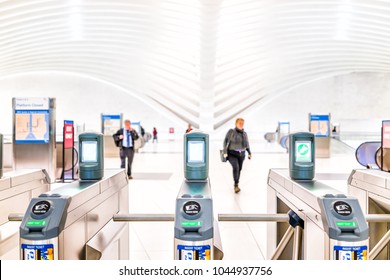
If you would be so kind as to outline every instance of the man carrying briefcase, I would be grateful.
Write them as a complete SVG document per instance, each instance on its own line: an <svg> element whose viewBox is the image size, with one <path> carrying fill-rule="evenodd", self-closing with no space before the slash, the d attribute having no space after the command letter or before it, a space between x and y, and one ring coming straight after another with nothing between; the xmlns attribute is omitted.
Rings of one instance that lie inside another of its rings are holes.
<svg viewBox="0 0 390 280"><path fill-rule="evenodd" d="M130 120L124 120L124 127L116 132L113 136L116 146L120 148L121 168L125 168L126 159L127 157L127 174L129 179L133 179L131 170L134 154L134 141L138 139L139 137L138 133L132 128Z"/></svg>

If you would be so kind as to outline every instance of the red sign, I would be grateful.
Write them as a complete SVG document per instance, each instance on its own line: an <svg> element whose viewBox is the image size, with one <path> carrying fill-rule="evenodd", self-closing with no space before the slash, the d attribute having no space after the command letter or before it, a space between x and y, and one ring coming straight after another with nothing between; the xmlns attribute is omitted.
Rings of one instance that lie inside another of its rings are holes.
<svg viewBox="0 0 390 280"><path fill-rule="evenodd" d="M383 121L382 124L382 147L385 148L390 148L390 121Z"/></svg>
<svg viewBox="0 0 390 280"><path fill-rule="evenodd" d="M74 147L74 128L73 121L64 121L64 135L63 139L64 143L64 147L65 149Z"/></svg>
<svg viewBox="0 0 390 280"><path fill-rule="evenodd" d="M169 128L169 133L172 134L174 133L174 128L172 127Z"/></svg>

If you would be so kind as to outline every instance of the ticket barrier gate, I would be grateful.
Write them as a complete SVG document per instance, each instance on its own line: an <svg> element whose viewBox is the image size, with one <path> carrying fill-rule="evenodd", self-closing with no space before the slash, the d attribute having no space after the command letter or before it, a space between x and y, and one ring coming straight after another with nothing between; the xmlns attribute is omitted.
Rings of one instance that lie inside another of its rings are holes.
<svg viewBox="0 0 390 280"><path fill-rule="evenodd" d="M19 223L9 222L8 216L12 213L20 213L24 212L32 197L36 196L49 190L50 180L48 175L45 170L37 169L32 169L28 170L21 170L9 172L5 172L0 180L0 259L3 260L19 259L19 253L18 249L19 239Z"/></svg>
<svg viewBox="0 0 390 280"><path fill-rule="evenodd" d="M212 201L209 180L204 181L192 182L184 181L181 187L176 200L176 214L126 214L120 213L114 215L113 220L116 222L174 222L175 226L174 247L174 260L223 260L223 252L218 224L213 216L212 207Z"/></svg>
<svg viewBox="0 0 390 280"><path fill-rule="evenodd" d="M113 215L119 212L128 212L128 180L126 174L123 170L112 170L105 170L105 177L98 181L79 181L66 184L51 184L51 190L31 200L20 226L20 259L61 260L94 259L129 259L129 230L127 224L119 224L112 221ZM10 215L9 220L17 220L18 216Z"/></svg>
<svg viewBox="0 0 390 280"><path fill-rule="evenodd" d="M294 211L290 210L287 214L218 214L218 221L237 222L281 222L288 223L289 225L279 244L270 258L271 260L275 260L279 259L289 242L293 239L293 248L292 253L290 257L293 260L298 260L301 254L302 233L304 226L304 222Z"/></svg>
<svg viewBox="0 0 390 280"><path fill-rule="evenodd" d="M329 253L326 259L331 260L361 260L374 259L377 253L372 253L368 254L368 231L367 222L390 222L390 215L369 215L363 216L358 201L354 198L343 195L326 195L317 200L323 211L321 215L327 235L324 241L325 248ZM296 260L303 259L302 252L304 252L303 242L304 230L304 221L294 212L291 210L286 214L218 214L219 221L236 222L270 222L289 223L288 228L270 258L271 260L286 259ZM293 250L286 257L285 250L288 249L288 244L293 239ZM371 251L377 251L381 249L375 248ZM339 213L334 209L339 209Z"/></svg>
<svg viewBox="0 0 390 280"><path fill-rule="evenodd" d="M374 259L375 255L369 252L368 239L367 234L368 230L366 222L375 223L386 221L390 221L389 216L383 215L364 215L357 200L344 195L339 194L343 192L333 188L321 182L313 180L296 181L291 179L289 175L289 170L285 169L271 169L269 173L267 194L268 196L268 214L276 214L286 212L292 209L304 222L304 226L302 238L301 254L302 259L319 260L326 260L335 258L334 250L338 250L339 257L347 253L346 247L356 246L360 248L357 252L348 252L352 256L353 254L361 256L367 255L369 259ZM286 230L286 226L281 223L269 223L267 226L267 258L271 258L274 251L282 235ZM336 210L328 208L329 205L335 205L339 201L341 209L346 207L345 203L352 205L352 209L355 209L352 216L338 214L334 214ZM290 259L292 248L292 244L288 244L279 259ZM322 202L327 198L332 202L326 203ZM373 248L373 253L379 249ZM331 241L336 239L339 243ZM338 245L337 249L333 248ZM368 249L365 251L364 246Z"/></svg>
<svg viewBox="0 0 390 280"><path fill-rule="evenodd" d="M321 210L321 216L324 227L327 234L326 242L329 242L329 260L368 260L368 226L358 200L354 198L345 196L344 194L334 195L329 194L318 198L318 202Z"/></svg>
<svg viewBox="0 0 390 280"><path fill-rule="evenodd" d="M32 199L20 227L20 260L59 260L59 236L64 229L67 216L67 211L72 197L63 196L58 194L43 194L36 198Z"/></svg>
<svg viewBox="0 0 390 280"><path fill-rule="evenodd" d="M374 169L379 169L380 163L378 152L380 154L381 141L371 141L360 144L360 146L356 149L355 154L356 159L358 163L367 168Z"/></svg>
<svg viewBox="0 0 390 280"><path fill-rule="evenodd" d="M211 190L209 180L194 182L184 181L182 185L176 200L176 204L174 238L175 260L221 260L223 256L218 224L213 215L213 205L211 195Z"/></svg>
<svg viewBox="0 0 390 280"><path fill-rule="evenodd" d="M199 259L203 256L206 256L206 247L203 246L210 246L210 259L215 260L223 260L223 252L219 230L217 222L214 219L213 224L214 237L212 242L204 242L205 245L200 246L188 245L192 248L186 247L180 240L175 242L174 258L175 260L177 256L177 249L179 245L180 247L182 259L185 259L185 252L189 254L188 251L191 251L191 255L197 257L192 259L193 260ZM125 213L120 213L113 216L113 222L130 222L132 223L137 222L175 222L175 214L148 213L135 214ZM211 250L214 252L211 254ZM186 260L190 260L188 258Z"/></svg>
<svg viewBox="0 0 390 280"><path fill-rule="evenodd" d="M209 176L209 135L200 131L194 130L184 135L184 156L183 160L184 164L184 177L185 177L176 200L175 222L174 235L175 260L200 260L223 259L223 254L219 235L218 224L214 219L213 212L213 203L211 195L211 188Z"/></svg>
<svg viewBox="0 0 390 280"><path fill-rule="evenodd" d="M213 216L211 194L208 180L204 182L192 182L184 181L178 195L176 202L175 222L174 233L175 260L211 260L213 253L213 238L214 234L213 223Z"/></svg>
<svg viewBox="0 0 390 280"><path fill-rule="evenodd" d="M348 193L358 198L360 204L366 216L376 216L383 217L390 216L390 173L372 169L354 169L351 173L348 179ZM390 260L390 222L383 219L375 222L371 221L369 223L369 233L370 253L370 259L385 260Z"/></svg>
<svg viewBox="0 0 390 280"><path fill-rule="evenodd" d="M175 225L174 230L174 260L222 260L223 254L218 225L213 216L213 206L211 192L210 181L208 177L209 171L209 135L200 131L195 130L184 135L184 177L185 177L176 199L176 210L174 215L166 214L141 214L137 215L127 214L119 214L114 216L113 220L118 222L153 221L174 221Z"/></svg>

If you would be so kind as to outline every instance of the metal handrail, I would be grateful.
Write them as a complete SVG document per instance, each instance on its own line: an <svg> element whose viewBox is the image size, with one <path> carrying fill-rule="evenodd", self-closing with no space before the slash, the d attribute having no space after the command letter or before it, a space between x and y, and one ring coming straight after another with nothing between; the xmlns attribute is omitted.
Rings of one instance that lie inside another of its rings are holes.
<svg viewBox="0 0 390 280"><path fill-rule="evenodd" d="M244 222L288 222L289 220L289 215L287 214L219 214L218 216L218 220L221 221Z"/></svg>
<svg viewBox="0 0 390 280"><path fill-rule="evenodd" d="M8 221L22 221L24 216L24 214L16 213L10 213L8 216Z"/></svg>
<svg viewBox="0 0 390 280"><path fill-rule="evenodd" d="M175 219L175 215L173 214L164 214L158 213L160 214L117 214L113 215L113 221L118 222L163 222L174 221Z"/></svg>
<svg viewBox="0 0 390 280"><path fill-rule="evenodd" d="M390 222L390 214L366 214L365 217L367 222Z"/></svg>
<svg viewBox="0 0 390 280"><path fill-rule="evenodd" d="M376 258L380 253L387 245L390 241L390 230L389 230L374 247L369 253L368 259L372 260Z"/></svg>
<svg viewBox="0 0 390 280"><path fill-rule="evenodd" d="M251 222L286 222L289 220L289 216L286 214L218 214L218 221ZM151 221L174 221L174 214L160 214L116 214L112 217L114 221L130 222ZM367 222L390 222L390 214L366 214L365 217ZM22 221L24 214L16 213L11 213L7 216L9 221Z"/></svg>
<svg viewBox="0 0 390 280"><path fill-rule="evenodd" d="M160 214L117 214L113 215L113 221L118 222L156 222L161 221L159 222L170 221L174 221L175 215L173 214L162 214L158 213ZM16 213L10 213L8 216L8 220L11 221L22 221L24 216L24 214Z"/></svg>
<svg viewBox="0 0 390 280"><path fill-rule="evenodd" d="M237 222L288 222L290 218L288 214L218 214L218 221ZM175 214L163 214L159 213L157 214L117 214L113 215L113 222L168 222L175 221ZM388 231L373 249L369 252L369 259L374 259L390 241L390 231ZM366 214L365 217L367 222L372 222L376 223L381 222L390 222L390 214ZM291 239L294 234L292 226L291 229L286 232L285 242L281 241L272 259L277 259L281 253L286 244L285 243ZM11 213L7 216L9 221L22 221L25 214L15 213ZM300 234L295 234L295 242L299 243ZM298 251L296 251L293 256L297 259L298 255Z"/></svg>

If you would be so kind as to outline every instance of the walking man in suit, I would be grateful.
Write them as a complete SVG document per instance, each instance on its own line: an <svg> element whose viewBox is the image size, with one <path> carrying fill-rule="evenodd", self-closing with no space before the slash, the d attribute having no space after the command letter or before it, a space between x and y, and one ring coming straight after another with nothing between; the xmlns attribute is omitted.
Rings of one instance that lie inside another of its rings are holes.
<svg viewBox="0 0 390 280"><path fill-rule="evenodd" d="M114 140L116 144L120 149L121 168L125 168L126 159L127 157L127 174L129 179L133 179L131 170L134 154L134 141L138 139L139 137L138 133L132 128L130 120L124 120L124 127L116 132L113 136Z"/></svg>

